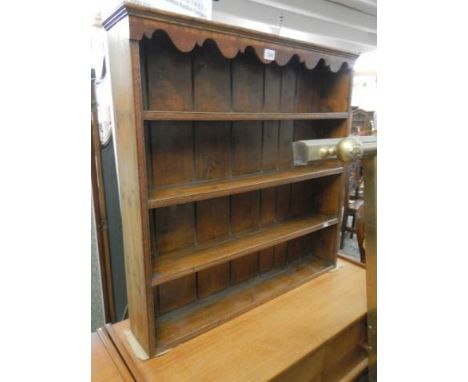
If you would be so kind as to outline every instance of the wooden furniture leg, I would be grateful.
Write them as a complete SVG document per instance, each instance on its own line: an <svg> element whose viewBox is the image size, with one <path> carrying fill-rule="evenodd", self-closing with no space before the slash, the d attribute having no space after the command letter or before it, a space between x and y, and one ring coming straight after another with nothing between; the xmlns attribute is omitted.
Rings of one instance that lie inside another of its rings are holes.
<svg viewBox="0 0 468 382"><path fill-rule="evenodd" d="M365 236L365 209L364 204L359 207L359 208L356 214L356 227L355 227L358 244L359 248L360 256L360 261L363 263L367 262L366 261L364 244Z"/></svg>
<svg viewBox="0 0 468 382"><path fill-rule="evenodd" d="M368 313L367 323L368 327L369 365L369 380L372 382L377 381L377 235L377 228L376 205L377 194L376 190L377 182L376 175L377 171L377 155L363 159L365 183L365 201L366 209L365 213L366 227L366 266Z"/></svg>

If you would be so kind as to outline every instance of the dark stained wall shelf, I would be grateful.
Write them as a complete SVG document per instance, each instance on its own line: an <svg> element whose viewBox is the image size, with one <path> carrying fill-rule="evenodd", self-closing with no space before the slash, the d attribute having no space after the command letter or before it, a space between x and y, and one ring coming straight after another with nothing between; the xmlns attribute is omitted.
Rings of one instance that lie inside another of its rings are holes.
<svg viewBox="0 0 468 382"><path fill-rule="evenodd" d="M337 224L338 220L335 216L316 215L315 216L276 223L271 226L252 233L230 238L231 239L199 248L197 247L162 255L156 258L154 262L152 285L155 286L181 277L248 254L294 239L333 225Z"/></svg>
<svg viewBox="0 0 468 382"><path fill-rule="evenodd" d="M120 203L121 207L130 329L142 348L151 357L279 295L332 268L336 263L339 213L342 204L343 168L336 162L326 161L316 166L294 167L291 143L296 140L346 137L349 129L352 70L357 55L304 42L155 10L144 6L124 2L103 24L108 32L109 60L114 107ZM273 59L265 59L266 49L274 52Z"/></svg>
<svg viewBox="0 0 468 382"><path fill-rule="evenodd" d="M339 165L335 166L298 167L290 170L258 174L240 177L217 181L208 181L203 183L193 184L185 186L171 187L155 190L149 192L148 207L155 208L190 202L197 201L256 190L323 177L333 175L341 174L344 168Z"/></svg>

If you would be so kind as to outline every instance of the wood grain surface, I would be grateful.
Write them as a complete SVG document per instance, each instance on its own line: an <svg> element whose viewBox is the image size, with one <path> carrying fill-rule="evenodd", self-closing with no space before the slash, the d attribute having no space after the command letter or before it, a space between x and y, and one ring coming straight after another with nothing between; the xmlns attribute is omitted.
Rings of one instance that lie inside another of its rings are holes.
<svg viewBox="0 0 468 382"><path fill-rule="evenodd" d="M161 356L145 361L138 360L133 356L123 333L129 326L128 320L113 325L113 336L118 337L119 346L131 357L134 364L145 380L182 381L270 381L274 380L293 381L320 381L345 380L347 374L352 373L354 377L366 367L366 359L359 350L360 332L366 312L366 291L365 270L344 260L339 260L337 269L318 277L215 328L178 346ZM334 369L338 379L328 379ZM337 353L335 358L325 354Z"/></svg>
<svg viewBox="0 0 468 382"><path fill-rule="evenodd" d="M126 382L135 381L128 369L108 335L104 329L97 329L99 330L91 335L91 378L92 382Z"/></svg>
<svg viewBox="0 0 468 382"><path fill-rule="evenodd" d="M248 235L235 236L228 240L212 243L206 246L201 246L191 249L173 252L159 256L154 261L153 276L152 285L157 285L212 266L270 247L324 228L338 223L337 216L319 215L316 216L291 220L284 223L276 223L263 229L253 232Z"/></svg>
<svg viewBox="0 0 468 382"><path fill-rule="evenodd" d="M149 194L148 208L156 208L175 204L184 203L213 198L272 187L331 175L341 174L343 171L343 167L339 165L326 165L322 166L311 166L299 167L285 171L264 173L260 175L253 175L216 181L212 181L185 186L164 188L151 191Z"/></svg>
<svg viewBox="0 0 468 382"><path fill-rule="evenodd" d="M129 311L131 331L150 357L155 350L174 345L221 323L298 285L297 279L304 268L295 266L302 263L309 271L302 281L320 274L324 269L313 265L322 263L331 267L336 263L337 217L340 211L343 167L335 161L325 161L319 165L294 168L292 146L293 140L345 136L349 125L352 68L356 55L280 37L150 9L143 6L124 3L104 24L109 33L109 53L115 116ZM263 54L265 47L276 51L274 61L265 60ZM171 321L169 317L184 317Z"/></svg>

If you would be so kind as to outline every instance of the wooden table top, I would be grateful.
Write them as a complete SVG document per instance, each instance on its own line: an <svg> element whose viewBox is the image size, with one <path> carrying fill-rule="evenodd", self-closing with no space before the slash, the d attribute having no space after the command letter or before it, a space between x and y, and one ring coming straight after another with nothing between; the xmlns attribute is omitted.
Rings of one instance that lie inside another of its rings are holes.
<svg viewBox="0 0 468 382"><path fill-rule="evenodd" d="M126 340L125 332L129 327L128 320L105 326L131 373L137 380L160 381L265 381L271 380L332 339L339 333L354 323L363 318L366 313L366 292L365 269L344 260L338 260L338 268L276 298L155 358L143 361L135 357Z"/></svg>
<svg viewBox="0 0 468 382"><path fill-rule="evenodd" d="M102 329L97 329L99 330L91 335L92 352L91 373L93 382L121 382L134 381L125 364L115 348L106 331Z"/></svg>

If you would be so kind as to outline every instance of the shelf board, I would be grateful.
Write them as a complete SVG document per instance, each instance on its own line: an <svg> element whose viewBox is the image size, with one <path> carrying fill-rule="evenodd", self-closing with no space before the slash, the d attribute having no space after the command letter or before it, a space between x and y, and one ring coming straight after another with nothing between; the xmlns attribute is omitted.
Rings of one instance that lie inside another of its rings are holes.
<svg viewBox="0 0 468 382"><path fill-rule="evenodd" d="M168 188L149 191L148 208L157 208L171 205L197 201L241 193L256 190L322 177L339 174L343 172L343 167L337 163L335 166L313 166L296 167L291 170L266 173L221 180Z"/></svg>
<svg viewBox="0 0 468 382"><path fill-rule="evenodd" d="M291 263L287 267L260 275L246 282L229 288L205 299L200 300L187 306L158 317L158 348L156 352L160 353L172 347L239 315L292 289L328 271L335 266L332 262L311 256L307 256Z"/></svg>
<svg viewBox="0 0 468 382"><path fill-rule="evenodd" d="M178 121L235 121L271 120L306 120L329 119L348 119L351 113L345 112L333 112L311 113L272 113L226 112L202 112L180 111L161 111L145 110L143 113L143 119L147 121L169 120Z"/></svg>
<svg viewBox="0 0 468 382"><path fill-rule="evenodd" d="M289 220L273 224L256 231L241 235L237 235L220 242L210 243L209 245L193 247L160 255L153 260L153 270L152 285L155 286L181 277L231 260L275 245L284 242L297 238L330 226L335 224L339 221L335 216L325 215L313 215L315 216Z"/></svg>

